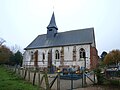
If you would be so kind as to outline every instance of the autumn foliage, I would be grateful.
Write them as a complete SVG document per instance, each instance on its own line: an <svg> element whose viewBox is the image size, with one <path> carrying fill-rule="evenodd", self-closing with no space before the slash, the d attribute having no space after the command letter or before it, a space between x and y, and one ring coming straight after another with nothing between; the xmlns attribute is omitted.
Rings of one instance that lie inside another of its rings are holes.
<svg viewBox="0 0 120 90"><path fill-rule="evenodd" d="M120 50L116 49L117 50L113 50L111 51L105 56L104 63L108 65L111 64L118 64L119 61L120 63Z"/></svg>
<svg viewBox="0 0 120 90"><path fill-rule="evenodd" d="M4 63L8 63L9 61L9 59L12 53L9 48L3 45L1 46L0 47L0 64Z"/></svg>
<svg viewBox="0 0 120 90"><path fill-rule="evenodd" d="M9 48L4 45L3 45L1 46L0 47L0 64L4 64L15 65L22 65L22 58L23 60L22 53L19 51L18 51L15 53L12 52Z"/></svg>
<svg viewBox="0 0 120 90"><path fill-rule="evenodd" d="M21 52L19 50L15 53L12 51L6 46L4 44L6 41L0 37L0 64L4 64L15 65L22 65L22 61L23 57ZM15 48L14 49L15 51Z"/></svg>

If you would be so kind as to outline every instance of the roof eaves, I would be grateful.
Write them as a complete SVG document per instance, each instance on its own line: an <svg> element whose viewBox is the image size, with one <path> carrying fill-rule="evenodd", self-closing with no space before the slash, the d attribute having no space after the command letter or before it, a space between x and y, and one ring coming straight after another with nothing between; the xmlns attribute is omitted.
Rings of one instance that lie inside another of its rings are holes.
<svg viewBox="0 0 120 90"><path fill-rule="evenodd" d="M36 49L45 48L57 47L66 46L67 46L80 45L92 44L92 42L85 42L87 43L83 43L79 44L80 43L72 44L74 43L70 44L59 45L51 46L47 46L37 47L33 47L25 48L24 50Z"/></svg>

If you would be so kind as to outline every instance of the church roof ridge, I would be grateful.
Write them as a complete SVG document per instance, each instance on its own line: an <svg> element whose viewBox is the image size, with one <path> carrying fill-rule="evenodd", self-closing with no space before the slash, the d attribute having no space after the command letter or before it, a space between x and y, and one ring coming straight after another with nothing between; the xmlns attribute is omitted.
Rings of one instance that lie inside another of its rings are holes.
<svg viewBox="0 0 120 90"><path fill-rule="evenodd" d="M94 27L91 27L89 28L77 29L69 30L69 31L57 32L60 33L64 33L77 31L90 30L94 30Z"/></svg>
<svg viewBox="0 0 120 90"><path fill-rule="evenodd" d="M58 33L58 34L62 33L73 32L77 31L90 30L94 30L94 27L91 27L89 28L77 29L67 31L59 32ZM37 36L41 36L46 35L48 34L40 34Z"/></svg>

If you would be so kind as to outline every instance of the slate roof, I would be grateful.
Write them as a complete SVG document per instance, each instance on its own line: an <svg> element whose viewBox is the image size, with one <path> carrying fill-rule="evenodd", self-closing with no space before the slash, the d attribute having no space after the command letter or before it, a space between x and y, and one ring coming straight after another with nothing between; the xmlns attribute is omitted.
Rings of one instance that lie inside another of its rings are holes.
<svg viewBox="0 0 120 90"><path fill-rule="evenodd" d="M95 43L94 30L94 28L85 28L87 29L83 29L68 31L55 34L57 35L53 38L47 38L47 34L39 35L35 38L36 39L32 41L34 42L32 42L25 48L26 50L29 49L35 49L40 48L53 47L60 46L73 45L88 44L90 44Z"/></svg>

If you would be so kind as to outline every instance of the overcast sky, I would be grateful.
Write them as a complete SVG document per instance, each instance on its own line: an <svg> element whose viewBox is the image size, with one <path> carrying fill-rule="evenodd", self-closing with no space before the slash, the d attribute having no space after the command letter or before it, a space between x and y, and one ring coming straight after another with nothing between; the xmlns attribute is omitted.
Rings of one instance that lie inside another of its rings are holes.
<svg viewBox="0 0 120 90"><path fill-rule="evenodd" d="M6 40L6 45L10 47L16 44L21 47L22 50L24 48L33 41L38 35L42 34L46 34L47 30L46 28L50 21L51 16L54 10L55 15L56 23L58 27L58 31L61 32L72 30L87 28L94 27L95 34L96 44L98 51L99 54L101 54L103 50L108 52L113 49L120 49L120 0L0 0L0 37L1 37Z"/></svg>

